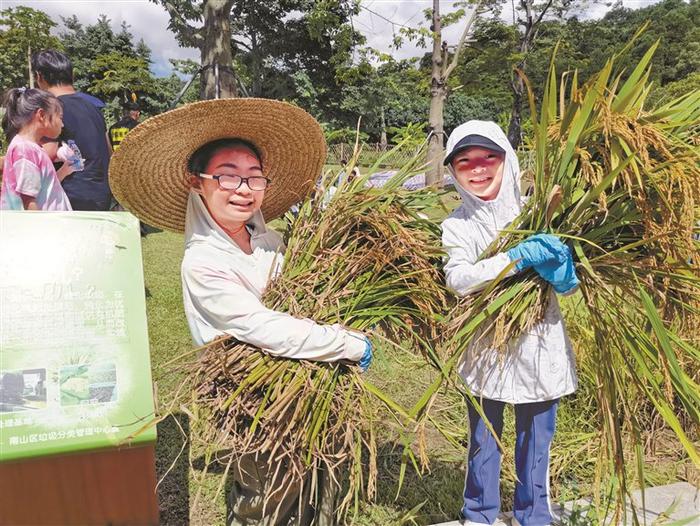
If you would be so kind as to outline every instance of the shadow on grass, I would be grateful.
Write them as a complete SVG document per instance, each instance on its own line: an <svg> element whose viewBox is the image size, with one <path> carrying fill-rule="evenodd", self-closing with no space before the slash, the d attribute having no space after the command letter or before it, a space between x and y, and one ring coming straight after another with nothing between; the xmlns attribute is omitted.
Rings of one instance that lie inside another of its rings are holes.
<svg viewBox="0 0 700 526"><path fill-rule="evenodd" d="M203 455L196 458L192 461L192 468L199 471L204 471L206 468L206 473L215 474L223 475L226 471L226 466L228 462L228 457L232 454L233 450L229 449L217 451L208 465L206 460Z"/></svg>
<svg viewBox="0 0 700 526"><path fill-rule="evenodd" d="M464 461L438 459L431 453L430 471L419 475L409 463L406 469L401 490L397 497L398 482L400 478L402 445L397 443L385 443L379 447L377 457L378 466L377 497L374 503L363 506L360 515L349 523L360 526L381 524L385 526L408 524L428 525L457 519L461 507L464 475ZM159 483L158 492L161 525L190 525L189 456L189 444L185 441L190 432L189 418L181 413L170 416L158 424L158 441L156 445L156 467ZM226 464L213 461L206 469L212 475L224 475ZM192 469L201 471L206 467L203 456L192 460ZM229 495L232 484L230 472L224 487L224 495ZM218 456L226 457L227 451L221 451Z"/></svg>
<svg viewBox="0 0 700 526"><path fill-rule="evenodd" d="M349 517L348 524L360 526L393 526L401 524L414 524L427 525L457 519L462 505L462 494L464 479L464 463L460 461L449 461L431 458L430 471L420 475L409 465L406 470L400 494L396 496L401 467L401 454L403 445L395 443L385 443L378 448L378 478L377 497L374 502L363 506L359 516L353 519ZM226 470L226 462L212 461L206 468L207 472L212 475L223 475ZM229 496L233 485L233 477L229 471L224 487L224 497L216 496L226 500L227 512L230 512ZM192 460L192 468L199 471L205 470L206 461L203 456ZM230 451L219 451L217 456L225 459ZM344 495L345 487L336 498ZM164 524L163 514L160 514Z"/></svg>
<svg viewBox="0 0 700 526"><path fill-rule="evenodd" d="M457 519L462 505L462 495L464 480L464 463L459 460L450 460L438 459L431 453L429 471L419 475L410 463L406 468L400 491L397 496L401 474L401 457L404 445L395 443L385 443L379 447L377 455L378 474L377 497L374 504L367 508L368 518L373 514L372 507L378 507L387 510L395 510L395 522L400 525L402 515L407 523L432 524Z"/></svg>
<svg viewBox="0 0 700 526"><path fill-rule="evenodd" d="M225 500L226 508L226 524L258 524L260 519L253 519L261 510L257 508L263 504L260 498L258 483L264 483L268 470L264 454L259 460L252 455L245 455L243 459L233 458L233 449L217 450L209 461L202 455L192 461L192 469L212 475L225 476L222 496L216 496ZM313 508L303 504L310 501L310 480L306 480L304 493L288 493L291 497L282 499L281 517L274 522L279 526L293 525L298 526L330 526L329 521L313 522L316 512ZM240 468L247 474L244 478L251 486L241 488L241 475L237 473ZM328 500L324 507L327 517L332 515L333 502ZM324 476L319 476L321 487L330 488L326 485ZM267 513L274 512L276 504L272 504ZM303 518L298 518L300 508ZM281 472L286 471L286 467L282 467ZM329 494L334 498L332 490ZM281 502L273 499L273 503Z"/></svg>
<svg viewBox="0 0 700 526"><path fill-rule="evenodd" d="M189 446L188 438L190 432L189 419L184 413L177 413L169 416L157 425L156 462L156 472L159 483L158 490L158 497L160 512L160 525L188 525L190 521L189 514Z"/></svg>

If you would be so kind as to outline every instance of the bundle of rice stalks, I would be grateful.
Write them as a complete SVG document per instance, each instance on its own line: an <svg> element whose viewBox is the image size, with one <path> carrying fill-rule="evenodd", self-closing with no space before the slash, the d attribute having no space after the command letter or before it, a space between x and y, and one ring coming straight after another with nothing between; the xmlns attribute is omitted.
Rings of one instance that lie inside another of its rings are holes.
<svg viewBox="0 0 700 526"><path fill-rule="evenodd" d="M632 72L615 72L618 55L611 58L600 72L579 87L576 74L563 76L558 86L553 60L539 114L530 90L534 135L531 147L535 161L534 192L523 212L493 244L483 257L507 250L535 232L554 233L571 247L596 347L598 402L604 465L611 467L612 477L599 476L613 485L621 503L630 483L625 471L626 452L637 447L638 483L643 484L640 435L645 417L636 412L642 399L671 427L694 463L700 464L700 457L686 431L700 424L699 351L697 343L700 299L700 246L697 241L700 197L700 171L697 133L700 123L700 93L694 92L656 109L645 108L645 100L651 89L649 63L658 43L651 47ZM496 281L482 293L466 299L456 310L454 336L448 344L453 352L451 365L477 334L488 333L496 346L502 346L540 320L551 294L549 285L532 271ZM623 444L623 437L629 437L631 443Z"/></svg>
<svg viewBox="0 0 700 526"><path fill-rule="evenodd" d="M439 358L431 349L435 323L447 305L440 272L439 228L425 219L420 210L437 206L438 195L430 191L408 192L401 190L401 183L412 173L410 165L380 189L365 189L366 177L352 182L343 182L330 200L324 186L311 199L303 203L287 234L283 273L271 283L263 299L268 307L322 323L336 323L421 350L432 363L439 364ZM312 484L309 500L314 501L319 472L348 489L335 511L341 516L363 494L371 499L375 492L376 458L374 423L376 408L384 403L399 418L406 417L401 408L365 379L354 365L314 363L270 357L259 349L226 337L205 346L198 361L190 367L195 395L193 414L203 421L197 439L226 454L218 454L218 461L229 467L244 455L257 454L259 459L267 459L271 474L264 492L270 502L290 489Z"/></svg>

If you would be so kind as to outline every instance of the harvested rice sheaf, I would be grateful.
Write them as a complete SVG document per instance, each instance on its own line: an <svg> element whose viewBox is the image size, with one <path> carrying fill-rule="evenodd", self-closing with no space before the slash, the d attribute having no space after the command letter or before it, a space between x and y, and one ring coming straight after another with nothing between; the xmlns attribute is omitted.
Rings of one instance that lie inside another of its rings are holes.
<svg viewBox="0 0 700 526"><path fill-rule="evenodd" d="M641 401L672 430L692 461L700 465L692 434L700 423L700 407L698 330L700 323L700 246L697 239L700 207L700 154L696 138L700 125L700 92L691 93L660 108L645 108L645 99L650 90L650 60L657 46L652 46L633 71L615 72L617 56L610 59L605 68L579 87L576 75L563 77L559 87L553 61L539 113L531 92L530 101L534 124L534 137L529 145L534 159L534 191L521 215L492 245L484 257L506 250L537 231L556 234L571 248L580 282L580 291L595 342L601 444L599 461L601 478L596 486L617 495L617 512L624 513L622 503L632 484L625 470L631 450L641 454L640 431L651 416L638 413ZM542 318L550 288L533 270L503 279L480 294L464 299L455 310L451 342L452 357L460 355L477 337L489 337L493 345L501 349ZM490 316L476 324L468 322L480 315L486 305L491 308ZM636 483L643 483L643 461L637 462ZM552 191L562 192L560 206L551 206Z"/></svg>
<svg viewBox="0 0 700 526"><path fill-rule="evenodd" d="M371 334L380 333L397 345L410 345L436 365L441 361L429 344L436 335L436 320L445 312L447 297L440 272L439 227L419 215L422 209L437 206L438 195L430 191L408 193L399 188L406 175L401 173L379 190L364 188L364 179L342 184L330 202L324 205L323 190L304 204L289 228L283 273L269 285L263 300L268 307L322 323L335 323ZM355 366L346 364L326 364L275 358L231 338L221 338L206 346L192 370L198 411L205 419L199 439L229 453L218 460L233 466L244 455L258 454L267 459L273 474L265 490L267 498L302 484L316 485L320 470L346 490L336 510L340 517L361 494L371 498L376 488L375 414L383 396L366 382Z"/></svg>

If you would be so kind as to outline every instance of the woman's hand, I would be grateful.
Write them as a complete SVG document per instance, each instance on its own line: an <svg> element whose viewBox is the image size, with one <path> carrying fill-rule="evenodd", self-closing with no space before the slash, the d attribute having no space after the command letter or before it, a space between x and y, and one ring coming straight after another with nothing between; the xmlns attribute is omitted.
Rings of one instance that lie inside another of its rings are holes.
<svg viewBox="0 0 700 526"><path fill-rule="evenodd" d="M366 346L365 351L362 357L359 361L358 364L362 372L366 372L370 365L373 357L372 349L372 345L369 339L365 337L366 341Z"/></svg>
<svg viewBox="0 0 700 526"><path fill-rule="evenodd" d="M372 345L368 337L361 332L347 327L343 327L348 337L346 340L346 346L344 362L350 364L357 364L363 373L368 369L373 357L373 350Z"/></svg>

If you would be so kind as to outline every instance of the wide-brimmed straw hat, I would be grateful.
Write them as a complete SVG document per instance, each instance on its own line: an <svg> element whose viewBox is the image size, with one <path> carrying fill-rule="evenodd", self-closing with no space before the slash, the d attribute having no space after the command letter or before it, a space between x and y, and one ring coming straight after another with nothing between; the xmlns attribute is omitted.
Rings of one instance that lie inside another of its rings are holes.
<svg viewBox="0 0 700 526"><path fill-rule="evenodd" d="M320 126L314 118L302 109L280 101L252 98L237 98L195 102L148 119L129 132L111 159L109 173L110 186L117 201L147 224L177 232L184 231L187 199L190 187L188 165L189 158L199 147L214 140L225 138L241 138L255 145L260 155L264 174L271 182L266 191L261 211L267 221L282 215L294 204L304 199L312 189L326 159L326 143Z"/></svg>

